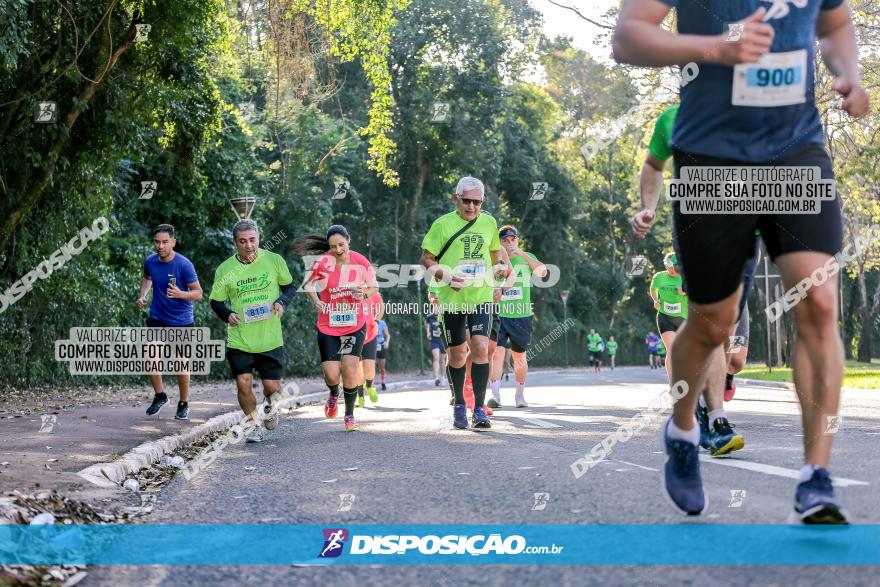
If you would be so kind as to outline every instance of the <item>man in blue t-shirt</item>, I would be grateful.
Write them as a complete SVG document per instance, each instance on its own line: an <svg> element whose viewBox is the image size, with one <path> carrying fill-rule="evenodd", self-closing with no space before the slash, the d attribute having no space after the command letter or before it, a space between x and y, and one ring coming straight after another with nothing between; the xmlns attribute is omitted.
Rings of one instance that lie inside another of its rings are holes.
<svg viewBox="0 0 880 587"><path fill-rule="evenodd" d="M141 310L147 306L146 294L152 287L153 293L147 327L190 327L194 325L193 302L202 299L203 292L198 280L194 266L186 257L174 251L176 243L174 227L168 224L161 224L153 230L153 241L156 252L145 260L137 305ZM150 374L149 378L155 392L153 400L146 413L150 415L156 414L169 401L164 389L161 374ZM189 373L179 373L177 377L180 393L175 419L188 420L188 396L190 377Z"/></svg>
<svg viewBox="0 0 880 587"><path fill-rule="evenodd" d="M863 117L870 109L870 99L860 80L855 29L847 3L842 0L628 0L623 3L613 42L615 58L620 62L653 67L683 65L689 76L682 76L681 105L671 139L676 176L700 188L702 181L690 179L697 171L710 175L709 166L719 172L730 187L730 167L817 167L823 180L835 179L815 102L815 46L817 37L826 64L835 78L833 89L843 96L842 107L852 117ZM667 455L662 488L677 511L692 515L703 513L706 504L697 455L700 432L694 417L698 394L705 384L707 359L734 332L744 267L754 251L755 231L759 230L769 254L780 269L786 289L802 283L812 284L795 314L797 336L794 366L803 415L805 459L795 497L794 516L805 523L846 523L846 516L836 498L828 471L833 435L825 433L828 419L837 415L842 377L843 355L837 324L837 274L826 269L842 246L841 202L835 193L833 199L795 198L796 213L784 213L779 209L716 214L677 201L673 204L675 232L692 316L678 333L671 361L672 382L686 393L674 403L672 418L664 424L664 442ZM672 7L676 9L678 32L663 29L663 22ZM820 285L812 275L822 269L827 277ZM756 170L745 170L748 179Z"/></svg>
<svg viewBox="0 0 880 587"><path fill-rule="evenodd" d="M384 392L387 388L386 383L386 362L387 352L390 342L390 331L385 320L377 320L378 329L377 340L377 344L376 365L380 373L381 388Z"/></svg>

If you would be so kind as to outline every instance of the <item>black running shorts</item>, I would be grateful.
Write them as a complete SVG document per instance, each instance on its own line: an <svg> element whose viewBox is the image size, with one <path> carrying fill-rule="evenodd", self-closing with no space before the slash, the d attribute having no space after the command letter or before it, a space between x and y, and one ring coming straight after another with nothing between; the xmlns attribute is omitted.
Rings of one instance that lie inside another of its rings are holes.
<svg viewBox="0 0 880 587"><path fill-rule="evenodd" d="M446 340L450 348L467 342L467 335L469 331L471 336L490 336L492 326L492 303L478 305L474 312L466 313L443 312L441 323L445 331Z"/></svg>
<svg viewBox="0 0 880 587"><path fill-rule="evenodd" d="M233 377L244 374L252 375L254 370L258 372L261 380L281 380L283 372L283 347L260 353L253 353L233 348L227 347L226 355Z"/></svg>
<svg viewBox="0 0 880 587"><path fill-rule="evenodd" d="M843 234L840 198L833 200L822 200L820 214L681 214L679 202L674 203L674 224L686 288L690 300L699 304L710 304L723 300L735 292L742 282L747 261L754 255L755 232L758 228L772 260L787 253L810 251L819 252L832 256L841 251ZM674 150L675 177L680 178L680 168L688 166L775 166L820 167L823 179L834 179L831 161L823 146L818 144L807 144L773 161L760 164L746 163Z"/></svg>
<svg viewBox="0 0 880 587"><path fill-rule="evenodd" d="M679 317L674 317L658 312L656 316L656 324L658 331L661 335L666 332L676 332L684 321L684 319Z"/></svg>
<svg viewBox="0 0 880 587"><path fill-rule="evenodd" d="M349 355L360 358L362 354L366 332L366 324L359 329L359 330L348 335L336 336L325 334L317 330L317 336L318 344L322 363L330 361L338 362L341 361L343 356Z"/></svg>
<svg viewBox="0 0 880 587"><path fill-rule="evenodd" d="M378 337L374 337L370 342L364 344L361 354L362 360L375 360L377 355Z"/></svg>
<svg viewBox="0 0 880 587"><path fill-rule="evenodd" d="M531 343L533 328L533 316L528 317L514 318L507 318L503 317L499 318L500 326L497 338L498 344L502 346L506 346L509 339L510 347L514 352L521 353L527 352L528 348Z"/></svg>

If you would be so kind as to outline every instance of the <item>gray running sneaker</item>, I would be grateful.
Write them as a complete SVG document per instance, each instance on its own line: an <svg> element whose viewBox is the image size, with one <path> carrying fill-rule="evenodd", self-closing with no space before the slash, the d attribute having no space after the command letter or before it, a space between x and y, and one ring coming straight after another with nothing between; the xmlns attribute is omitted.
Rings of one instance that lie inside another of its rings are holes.
<svg viewBox="0 0 880 587"><path fill-rule="evenodd" d="M267 402L263 409L264 415L263 424L267 430L271 431L275 429L280 419L280 414L277 408L276 408L271 404Z"/></svg>
<svg viewBox="0 0 880 587"><path fill-rule="evenodd" d="M259 443L265 441L266 439L265 429L261 426L257 426L245 439L246 443Z"/></svg>

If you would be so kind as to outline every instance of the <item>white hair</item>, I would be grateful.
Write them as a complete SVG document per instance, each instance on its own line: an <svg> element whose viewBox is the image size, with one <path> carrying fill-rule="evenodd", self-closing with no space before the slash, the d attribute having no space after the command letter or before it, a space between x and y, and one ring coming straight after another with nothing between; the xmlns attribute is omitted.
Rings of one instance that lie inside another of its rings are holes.
<svg viewBox="0 0 880 587"><path fill-rule="evenodd" d="M485 189L482 181L474 177L467 176L460 179L455 189L455 195L461 196L466 191L476 189L480 191L481 195L485 196Z"/></svg>

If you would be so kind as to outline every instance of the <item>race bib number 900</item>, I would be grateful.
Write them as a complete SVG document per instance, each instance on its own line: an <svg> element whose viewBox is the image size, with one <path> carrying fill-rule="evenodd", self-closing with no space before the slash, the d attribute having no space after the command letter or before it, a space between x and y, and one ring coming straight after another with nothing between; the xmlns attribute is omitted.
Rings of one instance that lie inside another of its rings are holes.
<svg viewBox="0 0 880 587"><path fill-rule="evenodd" d="M799 50L790 52L765 54L756 64L739 64L734 67L733 88L731 103L735 106L768 107L786 106L806 103L807 50Z"/></svg>

